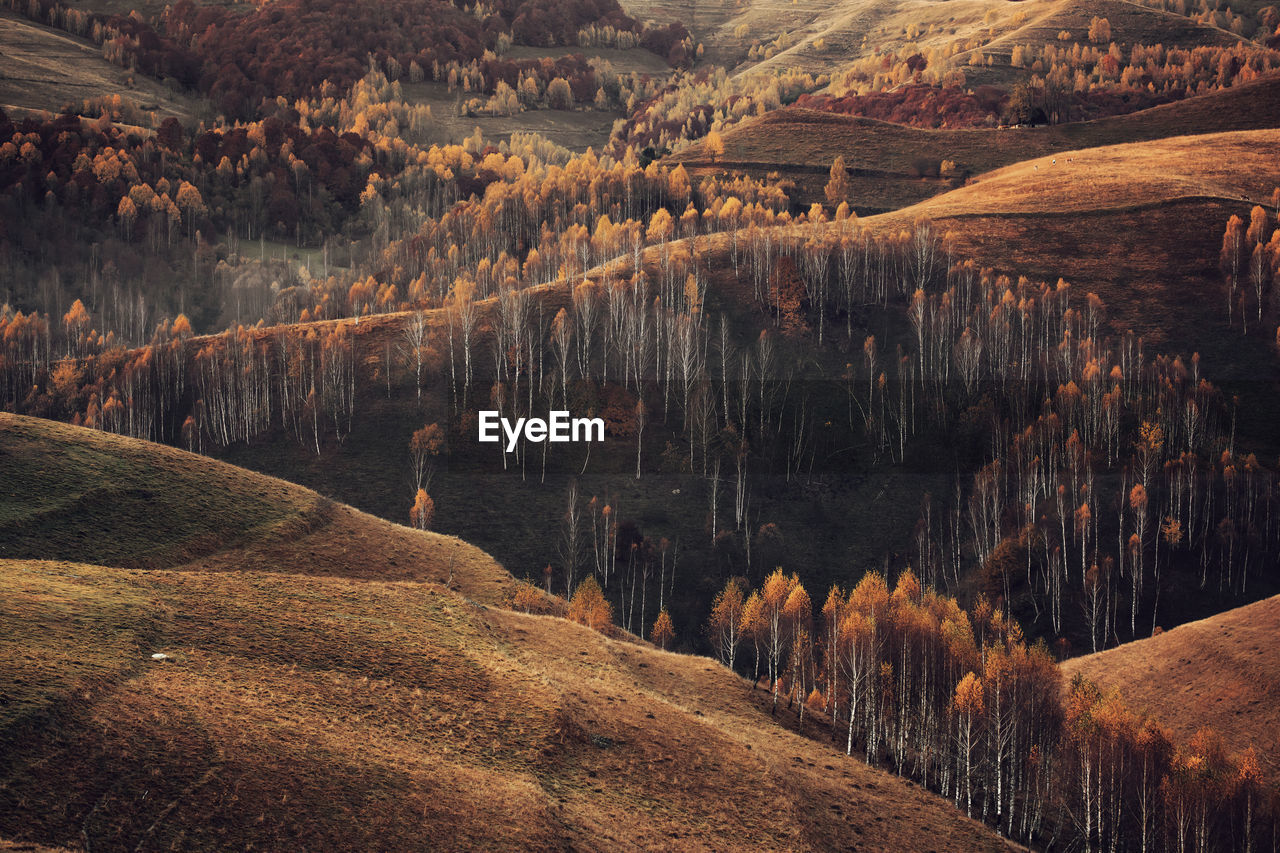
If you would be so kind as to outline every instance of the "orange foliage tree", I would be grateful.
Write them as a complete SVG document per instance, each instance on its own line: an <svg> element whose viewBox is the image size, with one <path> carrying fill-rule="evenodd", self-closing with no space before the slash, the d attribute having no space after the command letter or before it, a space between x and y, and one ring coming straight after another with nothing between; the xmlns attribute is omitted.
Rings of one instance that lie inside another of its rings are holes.
<svg viewBox="0 0 1280 853"><path fill-rule="evenodd" d="M424 426L413 433L410 442L410 452L414 473L416 490L429 489L437 458L444 448L445 436L439 424L433 423Z"/></svg>
<svg viewBox="0 0 1280 853"><path fill-rule="evenodd" d="M658 645L661 649L666 650L674 637L674 629L668 612L664 607L660 612L652 627L650 634L650 640Z"/></svg>
<svg viewBox="0 0 1280 853"><path fill-rule="evenodd" d="M568 613L569 619L601 632L612 623L612 606L604 597L603 593L593 575L588 575L586 579L579 584L569 604Z"/></svg>
<svg viewBox="0 0 1280 853"><path fill-rule="evenodd" d="M742 624L744 601L742 590L736 580L730 579L715 598L707 628L709 637L720 660L731 669L735 667L736 653L743 637Z"/></svg>
<svg viewBox="0 0 1280 853"><path fill-rule="evenodd" d="M410 514L411 527L421 530L428 530L433 522L435 509L434 502L424 489L418 488Z"/></svg>

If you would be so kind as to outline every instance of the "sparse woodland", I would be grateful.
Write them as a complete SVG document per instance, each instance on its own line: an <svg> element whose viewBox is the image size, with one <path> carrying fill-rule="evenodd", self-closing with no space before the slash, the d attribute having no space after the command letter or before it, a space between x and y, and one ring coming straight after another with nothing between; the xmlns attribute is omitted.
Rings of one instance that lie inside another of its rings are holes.
<svg viewBox="0 0 1280 853"><path fill-rule="evenodd" d="M1056 660L1151 635L1176 620L1280 590L1280 483L1272 447L1237 430L1240 400L1217 386L1196 352L1151 352L1139 336L1110 322L1104 300L1063 278L1044 282L959 250L954 236L926 217L892 230L855 215L843 158L828 173L824 205L799 206L790 177L715 170L729 128L789 104L930 128L1073 122L1208 94L1276 72L1280 55L1265 44L1279 21L1265 10L1230 28L1256 41L1190 48L1114 41L1105 19L1054 43L1012 46L1010 86L967 86L966 72L993 66L981 43L870 55L827 76L796 72L738 75L696 64L700 46L684 26L642 27L613 2L355 4L293 0L243 12L178 3L156 21L96 15L34 0L19 11L99 43L107 59L204 94L222 117L203 127L128 125L123 104L93 104L101 116L0 116L0 407L216 455L254 447L301 448L311 465L343 459L371 419L393 410L414 422L385 463L405 471L393 521L435 530L450 511L434 488L469 471L554 492L532 562L507 567L526 578L511 605L646 637L663 648L708 651L767 693L769 708L848 752L912 778L1005 835L1038 849L1255 851L1280 843L1278 793L1251 753L1230 755L1209 729L1184 744L1119 696L1078 681L1064 686ZM820 602L792 566L788 537L821 540L877 511L873 501L785 530L773 515L790 493L834 494L841 480L927 470L930 477L880 566L827 566L840 580ZM1208 298L1229 329L1279 345L1280 190L1264 205L1244 205L1226 221ZM421 83L442 84L465 115L591 110L619 115L606 148L574 152L536 133L427 145L423 133L438 118L405 91ZM478 410L517 419L560 408L605 420L605 445L474 444ZM669 78L592 66L581 57L506 59L513 45L648 49L672 64ZM622 489L671 489L688 523L666 530L635 519ZM698 144L707 158L696 172L663 157Z"/></svg>

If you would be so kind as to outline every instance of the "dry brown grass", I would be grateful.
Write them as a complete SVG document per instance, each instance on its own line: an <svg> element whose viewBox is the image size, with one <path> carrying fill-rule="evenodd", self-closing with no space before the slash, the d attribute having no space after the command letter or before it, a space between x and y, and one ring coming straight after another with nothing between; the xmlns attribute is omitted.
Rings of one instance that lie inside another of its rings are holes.
<svg viewBox="0 0 1280 853"><path fill-rule="evenodd" d="M1120 0L1026 0L1014 4L995 0L952 0L946 3L921 3L910 0L641 0L627 0L622 5L632 16L661 24L681 20L705 47L707 61L730 65L742 61L753 41L768 47L786 33L786 39L773 56L738 66L737 74L794 69L816 74L833 74L837 79L849 64L877 52L905 55L930 48L944 49L978 40L980 52L997 58L995 67L967 68L969 50L960 51L952 61L965 72L970 85L994 82L1006 84L1023 74L1007 65L1013 45L1059 44L1058 33L1065 29L1083 43L1093 16L1109 19L1114 40L1125 48L1134 43L1176 45L1231 44L1240 38L1219 28L1198 24L1187 17Z"/></svg>
<svg viewBox="0 0 1280 853"><path fill-rule="evenodd" d="M1280 657L1275 654L1275 639L1280 629L1280 597L1274 597L1106 651L1069 660L1062 665L1068 678L1078 673L1107 689L1118 688L1129 705L1147 712L1174 731L1176 742L1186 742L1199 729L1206 726L1218 731L1230 752L1241 753L1250 746L1257 747L1261 764L1274 781L1280 779Z"/></svg>
<svg viewBox="0 0 1280 853"><path fill-rule="evenodd" d="M1003 214L1040 214L1069 215L1088 211L1121 210L1188 199L1207 199L1265 205L1280 179L1280 167L1273 153L1280 140L1280 130L1269 129L1191 136L1070 151L1037 157L984 174L964 187L893 215L903 218L924 210L934 218Z"/></svg>
<svg viewBox="0 0 1280 853"><path fill-rule="evenodd" d="M195 571L246 570L449 583L473 599L490 603L504 602L515 582L489 555L455 538L406 528L329 501L308 489L173 448L42 420L0 413L0 479L8 489L0 494L0 557L68 560L128 568L183 568Z"/></svg>
<svg viewBox="0 0 1280 853"><path fill-rule="evenodd" d="M1056 36L1065 29L1078 41L1085 42L1093 15L1110 21L1112 37L1121 47L1136 44L1176 46L1231 45L1241 37L1180 15L1121 0L1025 0L1018 4L990 3L986 0L951 1L944 4L886 3L882 0L846 0L828 6L802 27L789 27L801 36L798 45L759 64L757 68L799 68L815 73L839 70L842 62L868 55L875 49L905 55L930 47L942 48L975 40L983 43L976 51L996 59L993 67L968 68L969 50L960 50L951 63L964 70L969 86L995 82L1006 86L1024 73L1008 67L1013 45L1061 45ZM767 28L768 14L757 19ZM821 50L815 42L825 42Z"/></svg>
<svg viewBox="0 0 1280 853"><path fill-rule="evenodd" d="M155 111L159 119L174 115L185 121L193 120L202 109L202 101L190 96L173 92L157 81L139 73L133 73L105 61L98 47L91 42L54 29L36 24L7 9L0 9L0 53L4 58L3 72L0 76L0 108L18 113L39 110L57 112L69 103L78 106L86 99L119 94L147 111Z"/></svg>
<svg viewBox="0 0 1280 853"><path fill-rule="evenodd" d="M1025 25L1010 30L982 47L979 52L993 56L998 64L995 74L1007 76L1007 65L1014 45L1061 45L1057 35L1063 31L1070 33L1074 41L1088 44L1088 33L1093 17L1105 18L1110 23L1113 40L1124 48L1136 43L1159 44L1169 47L1229 46L1243 40L1240 36L1216 27L1199 23L1186 16L1123 0L1072 0L1042 5ZM969 54L965 51L957 56L963 61ZM980 71L975 76L975 81L987 75Z"/></svg>
<svg viewBox="0 0 1280 853"><path fill-rule="evenodd" d="M134 571L61 563L5 560L0 568L6 590L0 629L19 640L40 636L40 625L67 625L72 610L90 625L146 623L145 639L106 649L68 630L30 651L46 659L39 685L7 654L0 675L7 691L22 691L28 712L4 719L0 831L9 837L70 846L211 849L254 847L408 849L427 841L436 849L736 849L997 850L1004 844L939 798L783 728L747 700L747 684L707 659L672 654L609 638L558 618L525 615L476 605L436 584L245 572ZM89 658L90 676L60 666L57 650ZM105 616L102 602L133 600L132 616ZM153 650L172 655L171 662L151 663Z"/></svg>
<svg viewBox="0 0 1280 853"><path fill-rule="evenodd" d="M661 23L679 19L705 47L708 61L733 64L742 58L754 40L767 45L785 33L789 36L786 47L770 58L740 67L738 71L797 69L813 73L830 73L877 48L894 51L906 43L943 46L986 29L988 13L994 12L997 30L1011 26L1009 20L1017 11L1048 8L1050 0L1029 0L1016 6L994 0L954 0L945 4L929 4L898 0L735 0L628 0L622 4L633 17ZM920 34L908 40L905 30L909 25L920 29Z"/></svg>
<svg viewBox="0 0 1280 853"><path fill-rule="evenodd" d="M608 143L614 121L620 117L617 113L587 109L563 110L541 109L529 110L508 116L483 114L472 116L461 116L456 113L456 93L449 93L444 82L404 83L402 87L406 102L430 106L432 118L418 134L407 133L414 143L426 146L431 145L460 144L478 128L486 140L494 143L507 140L513 132L538 133L573 151L583 152L589 148L599 151ZM477 96L468 93L467 99Z"/></svg>
<svg viewBox="0 0 1280 853"><path fill-rule="evenodd" d="M740 171L762 177L773 171L796 182L799 202L821 201L831 162L839 154L851 171L850 203L863 210L886 211L910 205L962 185L964 176L976 176L1002 167L1080 149L1198 134L1280 127L1280 73L1247 84L1124 116L1046 127L997 130L929 130L813 110L786 108L737 126L724 135L725 153L713 165L698 148L677 155L695 175ZM944 159L955 162L957 178L918 178L920 164L940 164Z"/></svg>

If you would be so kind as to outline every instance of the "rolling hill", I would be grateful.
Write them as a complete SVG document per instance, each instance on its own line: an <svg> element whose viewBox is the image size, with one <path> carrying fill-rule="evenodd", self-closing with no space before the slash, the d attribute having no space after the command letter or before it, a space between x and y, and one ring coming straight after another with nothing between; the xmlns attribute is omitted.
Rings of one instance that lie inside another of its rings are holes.
<svg viewBox="0 0 1280 853"><path fill-rule="evenodd" d="M0 424L4 558L0 562L0 835L11 842L90 849L364 848L503 849L718 849L1001 850L1005 843L937 797L783 728L749 700L745 682L707 659L666 653L627 639L612 639L559 618L520 614L482 602L497 590L500 569L477 552L455 567L453 590L432 579L453 542L350 514L370 537L346 552L321 550L315 536L285 535L283 525L314 518L315 494L178 451L28 419L7 416ZM141 482L151 484L150 518L186 520L192 532L135 527L131 503ZM424 568L399 572L411 539L419 539ZM249 515L262 521L233 542L228 526ZM122 544L106 552L90 544L107 536ZM44 537L27 536L25 523L43 525ZM330 521L327 539L347 535Z"/></svg>
<svg viewBox="0 0 1280 853"><path fill-rule="evenodd" d="M301 487L173 448L43 421L0 413L0 558L70 561L130 569L178 568L193 571L247 570L339 576L357 579L447 581L452 573L458 589L471 598L491 604L503 601L512 589L511 576L485 553L452 537L413 531L336 503Z"/></svg>
<svg viewBox="0 0 1280 853"><path fill-rule="evenodd" d="M992 77L1008 78L1012 70L1008 64L1014 45L1045 45L1058 42L1058 34L1065 31L1084 42L1093 17L1105 18L1109 23L1113 40L1123 48L1135 44L1162 44L1168 47L1227 46L1241 41L1241 37L1223 29L1198 22L1172 11L1123 0L1070 0L1043 4L1027 18L1023 25L1009 29L979 49L982 54L996 59L995 67L979 71L971 82L985 82ZM960 53L960 59L966 58L969 53Z"/></svg>
<svg viewBox="0 0 1280 853"><path fill-rule="evenodd" d="M1057 156L1042 155L985 174L951 192L895 214L906 217L918 210L935 217L1041 213L1065 216L1086 211L1119 210L1192 199L1268 204L1280 177L1272 152L1280 136L1280 130L1270 129L1186 136L1060 152Z"/></svg>
<svg viewBox="0 0 1280 853"><path fill-rule="evenodd" d="M705 47L707 61L737 66L736 74L794 69L815 73L838 73L843 66L880 51L947 49L977 41L981 52L1005 61L990 68L975 69L970 83L1007 82L1017 75L1007 62L1014 44L1039 45L1054 43L1063 29L1083 39L1094 15L1110 20L1114 39L1123 46L1138 43L1174 45L1232 44L1241 37L1171 12L1119 0L1028 0L1014 4L981 0L941 3L922 3L909 0L838 0L832 3L809 0L627 0L621 5L635 18L656 22L681 20ZM742 62L753 42L773 49L757 62ZM964 67L970 50L956 50L954 62Z"/></svg>
<svg viewBox="0 0 1280 853"><path fill-rule="evenodd" d="M921 216L931 217L956 245L956 255L1002 272L1052 282L1064 277L1078 293L1097 292L1107 305L1106 333L1115 337L1130 329L1143 338L1147 353L1201 354L1203 375L1240 397L1239 430L1266 457L1280 451L1273 428L1280 371L1268 336L1242 336L1228 325L1218 260L1223 224L1232 212L1247 217L1252 198L1261 202L1280 181L1280 170L1267 157L1275 131L1196 137L1079 152L1008 168L963 188L902 211L859 220L871 232L897 234ZM451 466L432 483L439 526L485 546L518 576L535 575L555 556L555 540L545 527L559 522L569 473L578 478L583 498L597 495L614 503L642 529L681 539L681 566L715 559L704 551L706 502L696 482L679 471L657 468L662 439L646 449L649 470L642 482L616 476L634 467L634 439L621 438L592 458L591 470L583 474L580 462L553 461L548 477L537 476L536 456L526 477L502 469L496 455L467 440L451 440ZM911 545L904 535L918 519L919 494L948 490L947 477L936 469L858 472L842 479L837 493L813 492L798 486L760 492L766 516L788 534L788 560L820 585L840 580L832 566L866 566ZM403 518L413 488L403 468L409 434L439 415L426 416L412 397L372 395L348 442L319 456L284 433L217 452L232 463L300 481L385 518ZM727 235L700 236L697 249L708 270L708 307L746 324L756 322L749 286L733 277ZM389 340L394 346L406 320L402 313L364 318L354 327L364 362L377 365ZM846 500L857 506L879 500L883 509L853 534L840 522ZM565 286L546 285L530 291L547 317L569 304ZM1182 619L1206 615L1206 601L1171 594L1162 601ZM832 534L816 540L790 535L816 519L830 519ZM682 572L680 584L709 600L715 592L700 574ZM646 249L645 267L658 277L659 248ZM443 311L430 311L427 319L436 329L444 325ZM613 268L610 275L629 276L628 262ZM587 274L595 281L606 277L599 268ZM483 317L494 308L491 300L482 306ZM837 348L823 357L842 358Z"/></svg>
<svg viewBox="0 0 1280 853"><path fill-rule="evenodd" d="M713 163L701 149L692 149L675 156L694 175L739 171L761 177L774 171L797 183L796 199L803 205L823 200L822 192L834 157L843 156L850 171L850 204L868 214L900 208L963 185L965 179L1009 165L1066 151L1196 134L1280 127L1280 74L1271 74L1249 83L1122 116L1036 128L936 130L921 129L864 118L789 107L740 124L724 134L725 153ZM955 164L952 176L938 176L938 166L946 159Z"/></svg>
<svg viewBox="0 0 1280 853"><path fill-rule="evenodd" d="M1073 659L1062 664L1067 678L1079 673L1105 689L1119 689L1132 707L1143 709L1170 728L1178 740L1185 741L1206 725L1220 733L1229 751L1239 753L1252 746L1257 748L1261 765L1273 780L1280 778L1280 702L1276 702L1280 684L1280 661L1274 653L1274 639L1280 627L1280 597L1273 597L1211 617L1182 625L1152 637L1102 652Z"/></svg>
<svg viewBox="0 0 1280 853"><path fill-rule="evenodd" d="M118 95L132 102L144 113L156 112L158 122L171 115L189 123L208 110L202 99L173 91L147 75L130 72L105 60L99 47L87 40L33 22L7 9L0 9L0 52L4 57L5 66L0 77L0 108L10 112L39 111L58 112L69 104L79 108L85 99L108 98Z"/></svg>
<svg viewBox="0 0 1280 853"><path fill-rule="evenodd" d="M1274 379L1274 358L1260 341L1227 330L1225 290L1217 264L1225 220L1233 213L1247 218L1252 205L1267 204L1280 180L1280 168L1269 154L1280 138L1280 130L1258 130L1176 138L1044 155L983 175L969 185L906 208L861 220L872 229L900 229L920 217L930 217L955 239L960 255L1004 271L1052 281L1061 277L1081 289L1096 292L1105 302L1114 334L1130 328L1154 351L1203 354L1213 377L1249 379L1256 388L1259 374ZM1255 355L1241 360L1241 347Z"/></svg>

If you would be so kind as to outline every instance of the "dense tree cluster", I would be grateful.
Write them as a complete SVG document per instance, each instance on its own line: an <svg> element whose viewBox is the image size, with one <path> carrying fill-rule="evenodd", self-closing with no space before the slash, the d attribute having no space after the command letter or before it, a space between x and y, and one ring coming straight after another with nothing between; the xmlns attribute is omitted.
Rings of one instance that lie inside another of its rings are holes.
<svg viewBox="0 0 1280 853"><path fill-rule="evenodd" d="M292 0L246 11L181 1L168 8L154 27L139 16L103 16L75 10L53 0L5 0L13 8L37 20L95 39L109 60L156 77L171 77L184 87L197 88L209 96L221 113L232 118L256 118L264 101L342 93L365 73L369 58L393 71L393 79L401 74L444 80L441 68L451 62L466 63L492 55L502 37L537 46L573 45L582 27L594 26L641 33L640 27L612 0L577 0L571 1L513 0L467 7L444 0L410 0L373 4L344 0ZM686 61L687 32L678 24L642 33L641 43L678 62ZM517 64L493 59L486 75L489 86L510 75ZM538 62L526 62L521 70L537 69Z"/></svg>
<svg viewBox="0 0 1280 853"><path fill-rule="evenodd" d="M321 83L329 82L341 93L364 74L368 55L380 64L392 61L407 73L414 64L435 80L442 63L476 60L497 45L499 33L513 33L516 39L526 44L570 44L581 25L598 22L633 27L616 3L585 0L575 3L501 3L474 7L481 15L441 0L408 0L370 5L349 0L293 0L241 14L222 7L197 6L187 1L173 5L164 16L162 32L199 54L202 63L200 86L228 116L252 116L262 99L322 94Z"/></svg>
<svg viewBox="0 0 1280 853"><path fill-rule="evenodd" d="M746 118L795 102L800 95L820 88L829 82L829 77L798 72L744 74L731 77L723 68L676 74L665 88L646 101L628 104L626 123L613 134L614 155L621 157L626 150L634 150L649 158L665 152L675 152L692 142Z"/></svg>
<svg viewBox="0 0 1280 853"><path fill-rule="evenodd" d="M0 250L25 272L15 276L9 293L50 313L60 313L75 297L84 297L99 328L134 344L148 340L156 312L189 311L204 324L220 321L223 307L242 301L247 281L225 281L225 290L175 288L173 266L184 268L179 280L215 285L223 280L219 262L240 254L240 240L318 238L353 224L370 177L385 171L370 140L350 132L339 135L325 126L312 131L276 119L188 134L173 120L167 120L155 135L143 136L103 119L92 122L68 115L43 121L30 118L12 122L0 111ZM90 286L69 291L60 272L79 263L89 268ZM389 146L382 162L391 162ZM210 240L225 234L222 244Z"/></svg>
<svg viewBox="0 0 1280 853"><path fill-rule="evenodd" d="M158 78L172 78L182 87L193 88L199 82L201 62L198 54L170 38L163 37L136 11L128 15L105 14L74 8L56 0L4 0L5 6L37 22L59 28L91 40L102 47L104 59Z"/></svg>
<svg viewBox="0 0 1280 853"><path fill-rule="evenodd" d="M46 121L29 118L14 122L0 115L0 198L6 206L6 223L18 223L37 206L60 206L63 216L104 232L114 224L124 240L147 240L153 248L200 229L229 230L250 240L265 232L290 239L302 229L315 233L337 230L356 209L368 176L378 170L370 141L350 131L339 136L324 126L312 132L271 117L262 122L208 130L190 137L171 119L153 136L139 137L104 119L93 123L68 114Z"/></svg>
<svg viewBox="0 0 1280 853"><path fill-rule="evenodd" d="M1226 303L1228 320L1233 325L1238 321L1244 333L1273 326L1280 308L1276 303L1273 285L1280 273L1280 230L1276 229L1275 217L1259 204L1251 209L1248 225L1241 217L1232 215L1228 220L1222 236L1221 265L1226 286ZM1272 193L1272 210L1280 209L1280 187Z"/></svg>
<svg viewBox="0 0 1280 853"><path fill-rule="evenodd" d="M1180 745L1156 722L1129 709L1117 693L1105 694L1081 678L1064 688L1057 665L1044 644L1027 645L1018 626L981 596L968 613L955 600L922 586L910 568L903 571L892 588L881 573L869 572L848 592L833 586L819 610L799 579L778 569L751 592L732 579L718 595L707 628L719 659L732 669L748 648L752 653L753 690L763 674L775 713L781 700L796 711L802 730L806 712L827 722L832 738L871 763L887 762L896 771L949 798L964 812L1025 843L1061 843L1087 850L1169 850L1260 849L1277 836L1280 799L1265 783L1255 750L1228 757L1218 738L1207 728Z"/></svg>
<svg viewBox="0 0 1280 853"><path fill-rule="evenodd" d="M446 69L446 81L450 90L459 92L458 110L465 115L508 115L528 109L591 109L608 112L620 111L628 114L655 95L663 86L662 78L636 72L618 73L608 60L598 59L590 65L577 54L570 57L501 64L488 61L472 62L465 65L450 63ZM492 95L461 100L467 92L492 92Z"/></svg>
<svg viewBox="0 0 1280 853"><path fill-rule="evenodd" d="M993 86L981 86L971 91L957 87L939 87L917 84L903 87L892 91L834 97L825 94L801 95L795 106L859 116L925 128L951 128L995 125L1003 112L1009 94Z"/></svg>
<svg viewBox="0 0 1280 853"><path fill-rule="evenodd" d="M1012 123L1031 123L1038 120L1054 123L1120 114L1245 83L1280 67L1280 53L1241 41L1229 47L1204 46L1187 48L1134 44L1126 50L1114 42L1105 48L1077 43L1069 45L1015 45L1009 64L1031 72L1022 92L1015 90L1007 109L1006 119ZM981 64L985 59L979 52L971 55L971 64Z"/></svg>
<svg viewBox="0 0 1280 853"><path fill-rule="evenodd" d="M846 71L840 83L846 94L804 94L796 105L922 127L958 127L991 126L1001 121L1014 124L1055 123L1125 114L1250 81L1280 66L1280 53L1244 42L1227 47L1166 48L1162 45L1133 44L1125 49L1108 37L1099 44L1075 42L1062 44L1014 45L1007 63L1027 76L1008 90L989 85L965 88L963 74L953 69L945 79L929 72L930 60L921 54L885 54L877 64L863 60ZM990 66L995 57L976 49L969 53L969 66ZM946 63L948 52L935 48L928 52L935 62ZM1103 32L1097 23L1092 31Z"/></svg>
<svg viewBox="0 0 1280 853"><path fill-rule="evenodd" d="M919 45L909 41L895 50L876 50L844 65L840 75L833 75L831 94L843 97L888 92L907 86L922 86L952 88L963 88L965 81L964 72L956 65L968 45L955 41L945 44ZM984 43L980 37L976 44Z"/></svg>
<svg viewBox="0 0 1280 853"><path fill-rule="evenodd" d="M1237 0L1225 3L1211 3L1206 0L1141 0L1143 5L1184 15L1201 24L1225 30L1256 41L1266 43L1271 47L1280 47L1280 10L1273 4L1242 3Z"/></svg>

